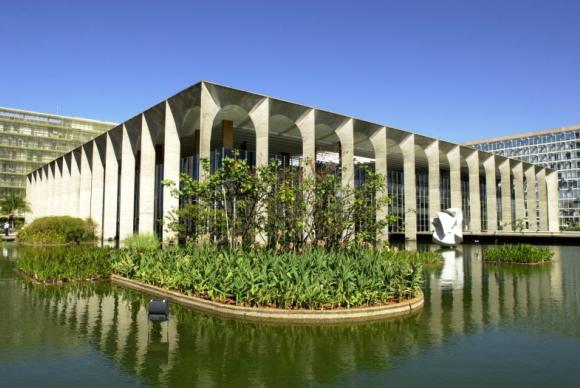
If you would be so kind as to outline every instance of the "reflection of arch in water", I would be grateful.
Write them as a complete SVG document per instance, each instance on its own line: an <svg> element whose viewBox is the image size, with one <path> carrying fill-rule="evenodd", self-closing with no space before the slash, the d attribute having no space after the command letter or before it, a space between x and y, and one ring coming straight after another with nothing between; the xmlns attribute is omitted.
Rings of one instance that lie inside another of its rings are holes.
<svg viewBox="0 0 580 388"><path fill-rule="evenodd" d="M8 292L3 287L0 299L9 298L10 316L20 317L24 311L25 319L0 323L13 334L0 356L19 354L18 350L48 342L68 354L78 347L79 341L85 341L105 355L102 359L118 370L138 376L147 384L177 385L187 382L208 385L274 385L283 375L291 385L336 384L338 376L363 369L380 371L390 367L401 356L407 356L412 349L429 349L427 345L440 343L456 334L478 332L485 324L514 321L532 330L550 331L575 338L580 337L580 331L574 321L578 307L575 291L562 277L562 270L569 276L579 269L560 256L555 264L544 266L498 266L481 263L481 246L465 244L463 248L463 289L444 289L438 281L438 269L426 270L425 296L428 301L426 308L416 316L402 319L368 324L322 327L281 326L233 321L205 315L173 305L168 348L164 350L147 341L146 305L149 297L106 284L80 286L50 287L22 286L21 282L14 282ZM561 256L573 256L575 247L561 247ZM31 355L20 353L21 357Z"/></svg>

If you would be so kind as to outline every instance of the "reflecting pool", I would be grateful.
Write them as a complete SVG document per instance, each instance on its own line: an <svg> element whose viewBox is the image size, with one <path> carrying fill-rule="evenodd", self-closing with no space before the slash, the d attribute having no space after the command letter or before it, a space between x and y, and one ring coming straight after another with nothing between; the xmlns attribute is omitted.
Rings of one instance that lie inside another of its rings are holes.
<svg viewBox="0 0 580 388"><path fill-rule="evenodd" d="M481 262L481 245L465 245L460 249L446 253L442 267L428 269L425 274L425 307L415 316L366 324L323 326L289 326L249 323L202 314L172 304L170 322L149 324L145 312L148 296L105 283L68 286L40 286L31 284L12 270L17 251L4 247L0 268L0 386L117 386L134 385L167 386L431 386L509 387L580 386L580 246L553 246L555 263L538 266L497 266Z"/></svg>

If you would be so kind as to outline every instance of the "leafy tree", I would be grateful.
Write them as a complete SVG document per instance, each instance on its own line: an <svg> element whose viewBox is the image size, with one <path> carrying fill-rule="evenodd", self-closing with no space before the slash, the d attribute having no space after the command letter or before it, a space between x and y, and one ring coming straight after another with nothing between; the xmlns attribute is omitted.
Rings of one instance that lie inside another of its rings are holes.
<svg viewBox="0 0 580 388"><path fill-rule="evenodd" d="M13 193L10 193L0 199L0 208L4 214L8 215L13 228L13 222L15 215L24 213L30 211L30 205L25 200L25 199L18 195Z"/></svg>
<svg viewBox="0 0 580 388"><path fill-rule="evenodd" d="M305 178L302 167L294 166L282 167L278 161L272 161L269 165L254 168L235 156L231 158L223 158L222 167L209 176L209 163L202 160L202 167L210 178L200 182L185 174L181 175L179 188L175 182L167 181L163 183L172 187L172 194L180 199L180 208L169 216L167 227L177 232L181 240L209 241L232 248L240 245L248 248L256 245L256 241L268 241L269 248L276 250L300 250L313 243L328 249L347 246L353 242L377 245L377 236L396 218L390 215L377 220L377 211L390 201L386 193L386 180L384 176L373 172L370 167L364 167L365 181L355 188L343 187L340 181L340 168L333 171L320 171L313 177Z"/></svg>

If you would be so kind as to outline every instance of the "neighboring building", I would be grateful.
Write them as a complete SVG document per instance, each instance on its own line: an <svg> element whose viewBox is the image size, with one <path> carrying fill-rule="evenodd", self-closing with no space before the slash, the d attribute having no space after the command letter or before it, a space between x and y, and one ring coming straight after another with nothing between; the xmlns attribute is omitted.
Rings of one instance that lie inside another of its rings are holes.
<svg viewBox="0 0 580 388"><path fill-rule="evenodd" d="M24 196L26 187L26 175L41 166L68 152L89 140L110 129L117 124L86 119L62 116L8 108L0 107L0 198L9 193L16 193Z"/></svg>
<svg viewBox="0 0 580 388"><path fill-rule="evenodd" d="M560 221L562 226L580 225L580 125L546 130L480 140L468 143L477 149L503 156L517 159L537 165L558 170Z"/></svg>
<svg viewBox="0 0 580 388"><path fill-rule="evenodd" d="M155 232L165 238L172 237L170 231L162 231L158 222L179 206L179 200L170 195L170 188L161 184L162 180L177 181L181 172L199 179L206 179L199 169L199 160L205 159L218 166L224 154L236 148L253 165L265 165L274 157L286 165L303 169L304 176L313 176L318 171L336 171L333 161L342 164L341 181L352 188L365 177L358 165L367 164L386 177L392 202L378 213L377 217L393 214L400 217L400 221L390 227L390 233L404 233L406 239L415 240L418 233L428 233L431 228L430 221L438 211L451 207L464 209L465 230L474 234L518 231L527 212L538 215L525 226L532 231L559 231L557 173L553 170L379 124L206 82L200 82L152 107L28 175L27 197L32 204L32 212L27 219L54 214L65 214L94 219L103 238L125 238L133 233ZM537 189L534 197L524 197L524 180ZM379 238L388 239L387 230Z"/></svg>

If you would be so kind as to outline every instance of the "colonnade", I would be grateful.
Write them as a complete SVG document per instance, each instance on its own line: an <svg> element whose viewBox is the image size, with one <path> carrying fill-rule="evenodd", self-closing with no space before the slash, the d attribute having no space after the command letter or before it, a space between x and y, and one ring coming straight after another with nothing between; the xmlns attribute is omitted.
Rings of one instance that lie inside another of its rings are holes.
<svg viewBox="0 0 580 388"><path fill-rule="evenodd" d="M429 189L429 217L434 217L441 207L440 171L449 170L450 207L462 208L466 199L462 184L462 175L468 179L469 222L466 228L473 233L514 231L523 219L530 231L559 231L558 180L556 171L401 130L234 89L201 82L136 116L29 174L27 181L27 199L33 208L26 221L49 215L67 215L93 219L103 239L118 238L123 239L133 233L153 232L160 219L165 220L179 205L178 199L172 196L169 187L164 186L160 195L155 187L161 179L177 181L179 177L181 160L188 152L209 160L215 147L226 145L233 146L234 132L241 128L254 133L251 139L257 166L268 164L271 154L287 147L295 149L301 158L305 176L314 175L318 149L324 147L338 153L342 169L341 179L345 186L354 187L355 158L362 155L374 161L375 171L386 176L389 170L398 169L404 173L404 199L405 237L413 241L417 235L417 216L416 173L428 173ZM387 205L378 212L377 217L385 217L390 211ZM164 229L163 238L173 238L173 232ZM223 131L221 141L217 129L221 124ZM200 171L201 179L206 179L206 172ZM156 214L155 208L162 208L161 214ZM385 230L380 238L389 238Z"/></svg>

